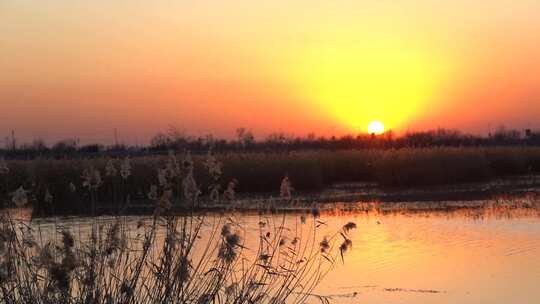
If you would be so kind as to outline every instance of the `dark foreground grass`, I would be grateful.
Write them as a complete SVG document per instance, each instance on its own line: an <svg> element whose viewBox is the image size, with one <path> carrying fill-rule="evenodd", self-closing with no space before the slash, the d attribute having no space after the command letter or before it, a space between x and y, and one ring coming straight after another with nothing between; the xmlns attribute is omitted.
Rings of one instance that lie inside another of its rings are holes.
<svg viewBox="0 0 540 304"><path fill-rule="evenodd" d="M123 207L130 204L130 197L139 178L148 178L147 165L154 163L154 170L159 171L159 180L147 191L146 198L154 205L153 216L142 217L135 223L122 215L120 208L114 221L105 222L103 218L91 216L78 227L69 227L55 221L53 231L48 234L39 224L22 217L14 217L20 210L0 212L0 303L63 303L67 304L84 303L108 304L133 303L151 304L164 303L247 303L305 303L312 297L328 300L313 295L313 290L352 246L348 233L357 227L352 221L330 235L321 232L320 212L314 208L309 216L305 214L287 221L285 215L275 216L259 211L258 232L254 235L254 242L248 242L246 228L231 212L226 215L207 216L195 213L200 198L219 203L221 193L229 201L234 200L234 182L223 191L218 188L222 175L222 165L210 154L205 158L204 166L211 191L207 194L202 193L204 183L194 178L195 163L189 155L179 158L172 153L163 164L155 164L155 160L138 160L136 167L126 158L120 166L109 160L104 164L97 160L86 162L55 162L47 161L31 162L30 176L45 179L31 184L29 188L19 187L12 195L12 202L20 208L32 200L38 201L34 208L47 204L47 208L69 208L69 204L88 209L89 214L95 215L96 207L104 201ZM189 211L179 217L171 213L172 206L183 206ZM288 182L281 184L282 195L289 196ZM0 169L6 176L13 170L0 163ZM46 192L43 199L39 197L39 189ZM59 195L65 195L63 202L58 202ZM29 163L18 163L23 167Z"/></svg>
<svg viewBox="0 0 540 304"><path fill-rule="evenodd" d="M219 182L222 193L226 188L230 181L236 180L235 193L274 192L279 195L277 191L284 176L288 176L296 191L319 190L335 182L375 182L384 187L405 187L439 185L487 181L491 179L513 175L531 174L540 172L540 148L526 147L494 147L490 148L439 148L384 150L328 151L311 151L288 153L240 153L216 155L217 160L222 163L223 174ZM166 166L170 158L165 156L137 157L131 160L131 175L126 179L116 176L106 176L105 169L108 160L103 158L76 160L59 160L41 159L7 162L8 171L0 175L0 200L6 205L11 202L11 193L21 186L31 192L34 203L45 200L47 192L53 194L55 202L54 207L60 210L78 208L90 199L88 191L82 191L81 173L88 168L93 168L101 172L103 183L96 196L109 204L146 199L151 186L159 183L157 170ZM210 192L209 186L215 184L204 163L207 156L193 156L194 164L193 174L202 193ZM113 160L113 164L119 171L122 160Z"/></svg>
<svg viewBox="0 0 540 304"><path fill-rule="evenodd" d="M292 223L289 230L285 225L285 217L260 216L258 241L251 247L246 247L243 227L229 217L224 218L154 216L134 223L121 217L107 221L95 218L83 228L58 226L52 235L42 235L39 224L29 223L4 214L0 218L0 302L8 304L23 303L64 304L87 303L105 304L136 303L146 304L169 303L232 303L305 303L311 300L313 291L337 261L341 262L346 251L351 249L352 243L348 236L349 231L357 227L354 223L349 223L330 237L319 236L317 218L305 216Z"/></svg>

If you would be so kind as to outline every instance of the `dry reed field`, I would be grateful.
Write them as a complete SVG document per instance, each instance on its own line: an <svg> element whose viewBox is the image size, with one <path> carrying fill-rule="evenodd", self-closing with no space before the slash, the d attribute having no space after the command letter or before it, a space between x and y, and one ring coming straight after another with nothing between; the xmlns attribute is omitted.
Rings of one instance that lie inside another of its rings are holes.
<svg viewBox="0 0 540 304"><path fill-rule="evenodd" d="M209 217L189 212L181 216L171 216L169 211L173 205L180 204L193 211L202 197L207 195L210 200L234 200L235 181L230 181L224 191L218 186L223 173L221 164L211 153L205 158L204 166L212 182L208 185L209 193L203 194L194 176L194 163L190 155L186 154L180 159L171 152L164 167L158 167L158 182L150 187L146 193L148 200L153 202L154 214L134 223L119 215L108 222L97 216L90 217L87 224L71 227L56 223L52 232L44 233L40 224L19 216L21 209L9 210L2 214L0 232L0 299L2 303L303 303L312 296L324 302L324 297L313 295L312 291L352 246L349 233L357 227L352 221L331 235L321 236L318 230L323 224L316 209L308 215L299 216L294 223L285 222L285 217L270 217L260 213L259 236L257 243L246 245L243 226L236 221L233 214ZM129 203L128 182L134 171L130 158L125 158L117 168L113 160L106 161L103 173L91 166L81 171L81 183L71 182L67 185L72 196L81 195L92 215L103 193L101 188L107 188L112 199L121 208ZM10 194L11 202L18 207L26 207L36 195L22 186ZM282 181L280 189L283 198L291 195L290 183L286 176ZM55 193L47 188L43 200L51 205L55 204ZM8 174L11 169L2 163L3 173Z"/></svg>
<svg viewBox="0 0 540 304"><path fill-rule="evenodd" d="M180 154L171 152L167 157L69 160L0 161L0 170L7 207L1 215L0 240L0 298L3 303L302 303L312 300L328 303L329 299L313 292L338 261L345 263L345 254L352 249L351 232L357 228L355 222L349 222L332 232L324 231L325 221L321 219L321 210L327 213L336 210L386 213L390 210L404 210L400 204L387 205L374 203L330 207L317 204L292 217L267 213L268 209L259 208L257 237L248 242L246 230L233 211L209 215L200 212L199 207L206 204L235 204L239 186L243 180L257 190L258 183L272 185L280 198L292 204L296 185L306 189L313 187L313 178L322 185L333 181L375 179L384 184L405 186L415 184L407 180L413 178L418 183L450 183L485 179L502 174L520 174L535 171L538 150L521 148L501 149L441 149L327 152L310 152L286 154L242 154L193 156L187 152ZM48 229L33 218L39 210L64 211L70 207L91 216L68 226L66 221L53 221L54 229ZM123 214L133 201L139 199L152 205L153 214L133 220ZM488 205L480 204L481 210L513 210L516 205L496 202ZM108 218L97 216L102 205L114 206L116 215ZM536 200L526 200L519 206L525 210L538 210ZM453 210L459 206L438 204L439 210ZM182 214L171 213L174 207L182 207ZM23 210L30 210L30 216L21 216ZM430 166L418 166L419 161ZM426 207L419 203L419 211Z"/></svg>
<svg viewBox="0 0 540 304"><path fill-rule="evenodd" d="M200 192L208 197L217 198L222 202L232 193L263 193L276 196L285 175L296 191L316 191L337 182L374 182L383 187L409 187L479 182L515 175L535 174L540 172L540 148L524 147L500 147L496 148L430 148L383 150L312 151L284 153L231 153L208 156L202 155L191 156L181 152L182 158L188 157L193 163L192 175ZM164 178L174 175L175 167L181 162L173 152L170 156L155 156L119 159L103 158L55 160L51 159L37 159L25 161L0 161L0 200L6 208L10 205L13 192L20 188L26 193L30 202L36 209L45 214L60 213L88 213L92 211L90 201L94 199L96 205L111 207L116 210L126 201L149 204L150 200L148 194L152 188L164 183ZM208 169L209 161L219 165L220 177L217 181ZM98 177L100 186L89 192L85 185ZM47 204L53 196L56 204Z"/></svg>

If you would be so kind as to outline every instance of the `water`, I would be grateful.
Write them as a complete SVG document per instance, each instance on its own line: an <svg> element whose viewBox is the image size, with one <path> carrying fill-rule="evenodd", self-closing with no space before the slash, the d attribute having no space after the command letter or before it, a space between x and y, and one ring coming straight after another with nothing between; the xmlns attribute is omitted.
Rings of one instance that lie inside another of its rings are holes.
<svg viewBox="0 0 540 304"><path fill-rule="evenodd" d="M419 215L391 215L378 217L380 224L376 224L377 219L367 216L358 216L354 218L359 228L357 233L353 235L354 250L349 254L344 265L340 265L326 279L325 283L319 287L319 292L325 294L342 294L359 293L355 298L338 297L335 302L342 303L444 303L540 303L540 290L537 285L540 280L540 219L534 215L505 218L491 217L480 219L462 213L442 214L427 214ZM339 217L331 219L338 222Z"/></svg>
<svg viewBox="0 0 540 304"><path fill-rule="evenodd" d="M353 250L347 253L343 262L338 258L333 269L313 293L329 297L332 303L533 303L540 303L540 226L540 214L536 209L494 210L465 210L449 212L434 211L426 212L393 212L386 214L374 212L351 212L339 214L323 214L321 218L324 223L318 230L318 238L339 230L346 223L353 220L358 228L350 234L353 244ZM244 228L247 248L254 248L259 236L258 232L260 215L237 215L237 221ZM69 226L83 226L88 221L80 218L59 221ZM298 223L299 214L286 215L286 225L292 226ZM50 220L40 223L42 231L53 230ZM274 222L278 222L282 215L270 216ZM310 298L311 303L320 302L314 298ZM129 218L135 222L139 218Z"/></svg>

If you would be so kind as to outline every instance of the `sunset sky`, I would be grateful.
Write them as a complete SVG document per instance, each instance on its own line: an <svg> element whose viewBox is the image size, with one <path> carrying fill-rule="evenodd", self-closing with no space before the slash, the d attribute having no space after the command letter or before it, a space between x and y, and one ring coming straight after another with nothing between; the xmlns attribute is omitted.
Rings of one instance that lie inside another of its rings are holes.
<svg viewBox="0 0 540 304"><path fill-rule="evenodd" d="M261 137L273 131L302 135L312 132L322 135L365 132L370 121L379 120L398 133L441 127L454 128L480 134L501 124L514 128L540 128L540 0L464 0L282 1L155 1L0 0L0 139L15 129L18 137L26 141L39 137L49 141L78 136L84 142L112 143L115 127L122 141L146 143L154 133L173 126L194 135L233 136L235 128L245 125Z"/></svg>

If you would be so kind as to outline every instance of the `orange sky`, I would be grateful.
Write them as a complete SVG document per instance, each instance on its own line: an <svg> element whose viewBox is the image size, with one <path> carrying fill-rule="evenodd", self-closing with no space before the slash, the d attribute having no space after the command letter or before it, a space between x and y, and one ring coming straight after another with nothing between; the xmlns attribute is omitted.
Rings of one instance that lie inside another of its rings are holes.
<svg viewBox="0 0 540 304"><path fill-rule="evenodd" d="M211 133L221 136L233 136L235 127L246 126L260 136L275 130L302 135L311 131L321 134L365 131L369 121L379 120L398 132L439 127L457 128L474 133L486 132L488 124L522 128L540 128L540 0L451 1L427 0L319 1L132 1L2 0L0 7L0 135L8 134L12 128L23 141L38 137L51 141L67 137L79 137L84 142L112 142L114 127L127 143L145 142L155 133L172 125L195 135Z"/></svg>

